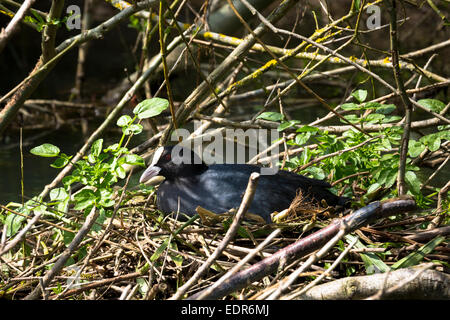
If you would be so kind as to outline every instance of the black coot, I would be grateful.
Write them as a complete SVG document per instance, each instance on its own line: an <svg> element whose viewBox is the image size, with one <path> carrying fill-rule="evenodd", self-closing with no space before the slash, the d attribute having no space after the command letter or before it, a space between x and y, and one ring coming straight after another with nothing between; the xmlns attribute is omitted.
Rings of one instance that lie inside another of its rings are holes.
<svg viewBox="0 0 450 320"><path fill-rule="evenodd" d="M192 216L196 213L195 207L199 206L217 213L221 213L233 208L238 208L248 183L249 177L253 172L260 172L260 167L254 165L240 164L215 164L209 166L203 163L197 155L188 148L175 149L171 146L159 148L155 151L151 165L145 170L140 179L142 183L157 175L165 177L157 192L157 205L160 210L167 213L180 211ZM270 214L275 211L280 211L289 207L299 189L312 200L318 201L325 200L329 206L343 206L348 202L348 198L339 197L329 192L330 184L324 181L308 178L291 172L279 170L275 175L261 175L258 184L249 212L259 215L268 222L271 222Z"/></svg>

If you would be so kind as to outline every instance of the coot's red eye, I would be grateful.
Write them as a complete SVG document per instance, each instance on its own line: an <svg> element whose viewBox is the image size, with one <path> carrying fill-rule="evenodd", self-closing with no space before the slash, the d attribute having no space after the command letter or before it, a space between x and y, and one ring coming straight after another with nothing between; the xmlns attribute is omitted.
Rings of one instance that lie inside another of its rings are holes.
<svg viewBox="0 0 450 320"><path fill-rule="evenodd" d="M169 153L164 156L164 160L169 161L171 160L171 154Z"/></svg>

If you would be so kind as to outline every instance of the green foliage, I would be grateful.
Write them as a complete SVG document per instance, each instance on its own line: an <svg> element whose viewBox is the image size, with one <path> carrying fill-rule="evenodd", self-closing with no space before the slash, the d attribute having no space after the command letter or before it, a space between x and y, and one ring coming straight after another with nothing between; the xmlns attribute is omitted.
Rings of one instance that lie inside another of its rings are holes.
<svg viewBox="0 0 450 320"><path fill-rule="evenodd" d="M352 128L340 136L309 126L299 126L299 120L285 121L282 114L275 112L264 112L258 118L281 123L278 128L279 132L288 129L292 131L292 127L297 127L295 137L286 143L291 146L303 147L313 144L318 144L315 148L307 147L301 153L286 160L285 167L294 169L309 163L313 159L351 148L357 145L364 144L348 153L344 152L332 157L327 157L318 164L312 165L307 167L299 173L311 176L317 179L323 179L330 176L332 180L341 179L358 173L367 172L367 174L360 174L342 181L343 185L354 185L366 192L361 201L362 206L381 193L386 198L396 197L395 185L397 180L399 161L398 153L391 150L400 146L403 129L399 126L382 126L394 122L398 122L402 117L393 114L397 107L392 104L381 104L377 102L365 102L367 97L367 90L357 90L351 94L357 102L341 104L341 109L347 112L344 117L353 124L360 124L363 128L367 125L372 124L382 125L380 131L366 134ZM410 194L414 196L419 205L423 206L430 202L422 193L420 187L422 182L417 174L420 168L412 164L412 160L426 150L435 151L439 149L444 140L450 140L450 133L449 126L439 126L437 132L426 135L417 140L410 139L409 144L405 180ZM436 112L441 111L445 105L440 101L433 99L422 99L420 104ZM353 196L347 187L345 196ZM375 138L368 143L364 143L370 138Z"/></svg>
<svg viewBox="0 0 450 320"><path fill-rule="evenodd" d="M88 155L73 163L74 168L73 172L62 179L63 187L54 188L49 192L50 203L41 203L41 199L34 198L16 211L28 216L31 212L44 211L55 216L52 212L56 212L56 216L64 220L63 213L67 211L69 204L73 204L75 210L81 210L87 215L94 205L100 212L97 223L93 230L100 230L102 223L111 212L111 209L114 205L112 186L119 180L125 178L126 174L125 165L145 166L145 162L141 157L135 154L131 154L127 148L123 146L124 138L133 134L139 134L142 130L142 126L134 122L138 119L144 119L158 115L168 107L168 103L166 99L155 98L142 101L133 109L134 117L126 115L122 116L117 120L117 125L122 128L123 134L119 143L114 144L105 148L103 139L99 139L93 142ZM60 152L59 147L46 143L33 148L30 152L35 155L43 157L52 157L56 158L51 167L62 169L71 161L72 157ZM12 236L19 231L26 217L10 214L4 219L7 226L7 235ZM81 183L84 187L70 198L71 188L74 183ZM64 231L63 238L70 243L73 234Z"/></svg>

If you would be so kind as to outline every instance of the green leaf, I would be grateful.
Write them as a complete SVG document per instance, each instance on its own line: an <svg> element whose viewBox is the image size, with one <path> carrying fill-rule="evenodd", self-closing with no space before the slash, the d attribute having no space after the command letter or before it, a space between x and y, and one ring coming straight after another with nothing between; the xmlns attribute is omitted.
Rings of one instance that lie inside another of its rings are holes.
<svg viewBox="0 0 450 320"><path fill-rule="evenodd" d="M261 119L271 121L276 121L274 122L280 121L284 119L284 117L281 113L275 112L264 112L258 116L257 119Z"/></svg>
<svg viewBox="0 0 450 320"><path fill-rule="evenodd" d="M357 90L351 94L354 98L355 98L361 103L366 100L367 96L367 91L365 90Z"/></svg>
<svg viewBox="0 0 450 320"><path fill-rule="evenodd" d="M381 186L378 182L377 182L373 184L368 188L367 193L368 194L370 194L378 190Z"/></svg>
<svg viewBox="0 0 450 320"><path fill-rule="evenodd" d="M419 155L425 150L426 146L420 142L412 139L409 140L408 151L410 156L413 157L413 158L418 156Z"/></svg>
<svg viewBox="0 0 450 320"><path fill-rule="evenodd" d="M83 189L78 193L74 195L74 199L76 203L74 207L75 210L82 210L86 208L95 203L96 197L93 190L87 189Z"/></svg>
<svg viewBox="0 0 450 320"><path fill-rule="evenodd" d="M403 118L400 116L393 115L389 115L385 117L382 121L382 123L388 123L400 121L399 120Z"/></svg>
<svg viewBox="0 0 450 320"><path fill-rule="evenodd" d="M123 115L118 119L117 124L117 126L121 127L125 127L129 125L132 121L132 118L128 115Z"/></svg>
<svg viewBox="0 0 450 320"><path fill-rule="evenodd" d="M66 166L69 161L69 158L65 158L59 157L61 158L57 158L52 164L50 164L51 167L56 168L58 169L63 167Z"/></svg>
<svg viewBox="0 0 450 320"><path fill-rule="evenodd" d="M357 116L353 114L349 114L351 115L346 115L343 117L349 121L349 122L353 124L358 123L361 121L360 117ZM341 119L340 120L341 122L345 122Z"/></svg>
<svg viewBox="0 0 450 320"><path fill-rule="evenodd" d="M110 207L114 205L115 203L113 199L112 200L112 195L113 193L107 189L103 188L98 190L97 191L97 197L100 198L99 203L101 206L106 207Z"/></svg>
<svg viewBox="0 0 450 320"><path fill-rule="evenodd" d="M438 134L429 134L431 135L427 135L420 138L419 141L426 145L429 149L431 151L435 151L439 149L440 148L441 140L440 135Z"/></svg>
<svg viewBox="0 0 450 320"><path fill-rule="evenodd" d="M145 166L145 162L143 158L135 154L129 154L125 156L125 163L129 164L130 165L134 165Z"/></svg>
<svg viewBox="0 0 450 320"><path fill-rule="evenodd" d="M301 134L296 135L295 139L295 143L298 145L302 145L306 143L310 139L311 133L309 132L305 132L307 133Z"/></svg>
<svg viewBox="0 0 450 320"><path fill-rule="evenodd" d="M413 193L416 194L420 194L420 181L416 175L413 171L407 171L405 174L405 180L408 185Z"/></svg>
<svg viewBox="0 0 450 320"><path fill-rule="evenodd" d="M323 169L322 169L318 167L309 167L304 170L304 171L309 173L316 179L321 180L325 179L326 175Z"/></svg>
<svg viewBox="0 0 450 320"><path fill-rule="evenodd" d="M116 170L115 170L117 175L120 179L124 179L126 177L126 173L125 169L121 166L118 166Z"/></svg>
<svg viewBox="0 0 450 320"><path fill-rule="evenodd" d="M394 270L402 268L407 268L419 264L423 260L425 256L433 251L433 249L446 239L442 236L438 236L417 250L417 251L410 254L397 262L390 267Z"/></svg>
<svg viewBox="0 0 450 320"><path fill-rule="evenodd" d="M396 106L393 104L390 104L386 105L381 105L381 106L376 108L375 112L379 114L383 114L386 115L391 113L396 110Z"/></svg>
<svg viewBox="0 0 450 320"><path fill-rule="evenodd" d="M143 128L143 126L139 124L131 124L130 126L122 128L123 133L126 135L130 135L131 133L136 135L142 132Z"/></svg>
<svg viewBox="0 0 450 320"><path fill-rule="evenodd" d="M98 139L92 144L91 149L91 154L95 156L96 157L98 157L102 150L103 140L104 139Z"/></svg>
<svg viewBox="0 0 450 320"><path fill-rule="evenodd" d="M31 153L38 156L45 157L56 157L60 153L60 149L58 147L51 144L45 143L30 150Z"/></svg>
<svg viewBox="0 0 450 320"><path fill-rule="evenodd" d="M157 98L150 98L152 99L147 99L141 102L134 108L133 113L137 115L139 119L143 119L152 117L156 116L160 114L166 109L169 107L169 103L167 99Z"/></svg>
<svg viewBox="0 0 450 320"><path fill-rule="evenodd" d="M66 199L68 195L65 189L63 188L55 188L50 191L50 199L53 201L62 201Z"/></svg>
<svg viewBox="0 0 450 320"><path fill-rule="evenodd" d="M6 236L10 237L13 236L19 231L23 221L27 219L26 218L22 216L21 216L11 213L6 217L5 222L4 222L7 227L6 234Z"/></svg>
<svg viewBox="0 0 450 320"><path fill-rule="evenodd" d="M158 259L165 250L167 247L169 243L169 238L166 238L162 244L158 248L150 258L150 261L153 262Z"/></svg>
<svg viewBox="0 0 450 320"><path fill-rule="evenodd" d="M370 114L365 118L367 122L372 123L377 123L384 119L386 117L382 114L373 113L371 114Z"/></svg>
<svg viewBox="0 0 450 320"><path fill-rule="evenodd" d="M358 110L362 109L362 106L354 103L346 103L341 105L341 109L349 111L347 110Z"/></svg>
<svg viewBox="0 0 450 320"><path fill-rule="evenodd" d="M442 102L438 100L434 99L422 99L416 102L418 103L418 104L431 110L437 113L441 112L445 107L445 104Z"/></svg>
<svg viewBox="0 0 450 320"><path fill-rule="evenodd" d="M286 121L281 123L277 129L277 130L281 132L282 131L299 123L301 122L298 120L289 120L291 121Z"/></svg>

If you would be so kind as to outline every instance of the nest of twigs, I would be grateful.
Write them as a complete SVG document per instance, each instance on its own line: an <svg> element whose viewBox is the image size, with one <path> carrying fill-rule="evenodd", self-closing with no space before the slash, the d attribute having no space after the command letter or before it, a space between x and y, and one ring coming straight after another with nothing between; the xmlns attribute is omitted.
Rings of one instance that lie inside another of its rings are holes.
<svg viewBox="0 0 450 320"><path fill-rule="evenodd" d="M59 258L70 248L71 238L86 218L80 212L71 212L64 223L49 216L42 217L27 234L23 241L2 256L0 293L4 299L26 299L38 290L38 299L167 299L173 296L181 285L186 283L222 242L233 217L206 224L200 219L187 220L180 215L164 215L146 202L133 199L118 209L115 216L93 227L57 274L53 274L49 285L43 286L45 279L54 269ZM369 264L366 257L379 255L386 265L392 265L437 236L418 231L421 224L432 219L433 215L403 217L395 221L385 219L370 227L366 227L356 231L359 245L348 250L342 260L342 253L350 239L343 239L319 259L314 260L305 270L297 274L294 281L278 298L315 298L298 292L322 274L321 285L333 284L338 279L345 280L349 276L367 276ZM183 297L187 297L213 284L243 259L276 229L282 230L257 252L240 269L244 269L330 223L333 219L328 210L313 204L305 204L302 197L298 197L288 211L285 221L274 224L259 224L252 221L244 221L233 239L197 282L188 289ZM267 299L312 256L308 255L289 263L281 265L277 271L225 297L225 299ZM426 270L431 266L427 264L421 274L441 281L440 297L448 297L448 276L438 271L447 271L446 264L450 255L445 240L434 247L433 252L424 254L422 262L441 261L434 270ZM369 286L363 286L363 279L357 295L337 296L336 292L343 294L340 288L329 293L331 298L352 298L376 295L376 290ZM371 270L376 273L381 270ZM339 263L332 266L339 259Z"/></svg>

